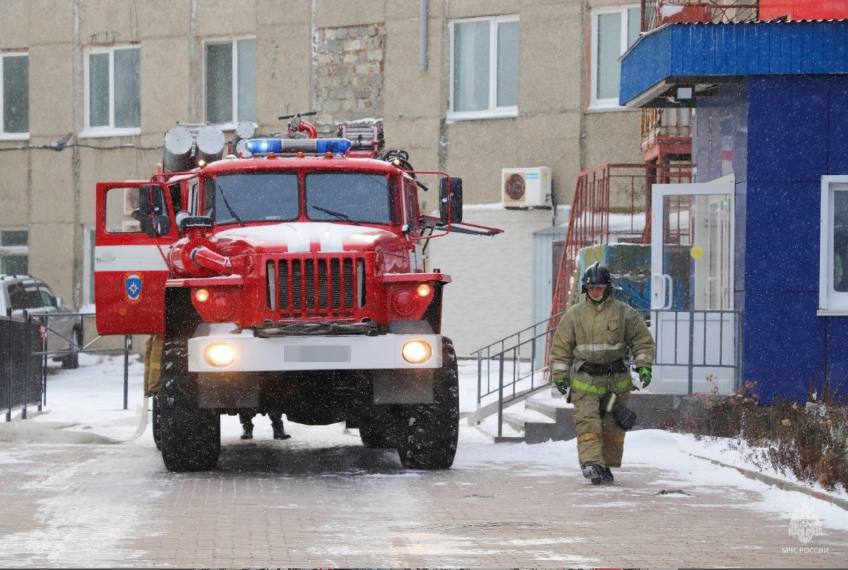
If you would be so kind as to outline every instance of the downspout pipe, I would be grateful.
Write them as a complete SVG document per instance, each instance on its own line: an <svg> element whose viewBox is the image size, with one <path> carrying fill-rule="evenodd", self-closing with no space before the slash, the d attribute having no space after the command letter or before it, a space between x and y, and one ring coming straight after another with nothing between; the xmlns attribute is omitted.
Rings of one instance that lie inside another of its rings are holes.
<svg viewBox="0 0 848 570"><path fill-rule="evenodd" d="M420 50L419 67L420 71L428 71L428 44L429 22L429 0L419 0L420 4L419 28L420 30Z"/></svg>

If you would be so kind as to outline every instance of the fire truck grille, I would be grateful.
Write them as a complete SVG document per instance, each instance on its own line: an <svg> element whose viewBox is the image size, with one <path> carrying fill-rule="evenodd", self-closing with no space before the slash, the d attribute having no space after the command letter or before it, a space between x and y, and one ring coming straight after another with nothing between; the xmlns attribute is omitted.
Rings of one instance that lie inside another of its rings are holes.
<svg viewBox="0 0 848 570"><path fill-rule="evenodd" d="M281 259L277 261L268 261L266 267L268 292L266 298L268 308L285 314L306 313L319 315L351 314L351 310L364 307L366 298L365 259L360 257L346 256L295 259Z"/></svg>

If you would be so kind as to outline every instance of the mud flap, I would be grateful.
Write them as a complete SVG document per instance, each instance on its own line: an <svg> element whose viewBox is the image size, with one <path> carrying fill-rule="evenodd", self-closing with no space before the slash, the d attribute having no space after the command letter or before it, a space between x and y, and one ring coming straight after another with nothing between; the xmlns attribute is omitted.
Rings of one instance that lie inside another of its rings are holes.
<svg viewBox="0 0 848 570"><path fill-rule="evenodd" d="M397 404L432 404L434 399L434 371L430 369L423 369L419 370L376 370L372 372L373 403L378 405Z"/></svg>

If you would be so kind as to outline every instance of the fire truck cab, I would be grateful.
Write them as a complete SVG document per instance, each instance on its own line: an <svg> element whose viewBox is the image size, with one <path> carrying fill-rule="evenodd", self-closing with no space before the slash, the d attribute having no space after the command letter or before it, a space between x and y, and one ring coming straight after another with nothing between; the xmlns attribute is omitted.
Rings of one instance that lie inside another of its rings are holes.
<svg viewBox="0 0 848 570"><path fill-rule="evenodd" d="M263 137L230 141L232 153L209 151L209 139L223 140L203 126L178 126L167 134L164 164L148 181L99 183L97 189L95 288L99 334L149 334L161 339L161 377L154 398L154 435L169 471L214 469L220 450L220 414L281 411L293 422L316 425L343 422L358 429L365 446L397 449L404 467L442 470L452 465L458 437L458 394L456 357L450 340L441 335L442 295L450 276L425 266L426 241L452 230L493 236L498 230L462 223L462 181L439 172L426 173L438 179L440 216L429 217L419 212L418 191L427 188L402 151L383 152L381 124L341 125L338 138L316 139L313 125L299 119L289 131L295 138Z"/></svg>

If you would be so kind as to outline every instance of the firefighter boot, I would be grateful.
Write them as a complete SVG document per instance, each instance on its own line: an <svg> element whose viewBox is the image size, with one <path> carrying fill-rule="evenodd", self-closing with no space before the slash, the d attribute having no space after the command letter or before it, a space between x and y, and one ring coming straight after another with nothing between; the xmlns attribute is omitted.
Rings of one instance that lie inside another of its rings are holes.
<svg viewBox="0 0 848 570"><path fill-rule="evenodd" d="M610 483L614 482L614 477L609 467L608 467L603 468L602 482L605 483Z"/></svg>
<svg viewBox="0 0 848 570"><path fill-rule="evenodd" d="M271 421L273 433L273 438L281 440L289 439L291 436L285 432L283 423L281 418L277 417L276 419L272 417Z"/></svg>
<svg viewBox="0 0 848 570"><path fill-rule="evenodd" d="M605 468L599 465L592 463L586 463L581 466L582 473L584 477L590 480L593 485L600 485L603 480L605 472Z"/></svg>
<svg viewBox="0 0 848 570"><path fill-rule="evenodd" d="M243 433L241 436L241 440L248 440L253 439L253 424L252 420L253 414L239 413L239 417L243 428Z"/></svg>

